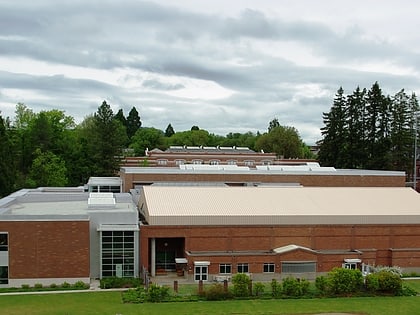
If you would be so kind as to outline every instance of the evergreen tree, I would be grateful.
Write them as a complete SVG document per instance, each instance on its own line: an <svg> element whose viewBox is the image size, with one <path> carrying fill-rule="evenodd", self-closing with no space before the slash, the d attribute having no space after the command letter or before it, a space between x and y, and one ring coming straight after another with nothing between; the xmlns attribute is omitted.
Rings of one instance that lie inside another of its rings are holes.
<svg viewBox="0 0 420 315"><path fill-rule="evenodd" d="M165 137L169 137L168 138L175 134L175 132L171 124L168 124L168 125L165 131Z"/></svg>
<svg viewBox="0 0 420 315"><path fill-rule="evenodd" d="M137 131L138 130L139 130L142 124L140 118L139 114L135 107L132 107L127 118L127 126L126 124L127 131L127 135L130 142L131 140L131 139Z"/></svg>
<svg viewBox="0 0 420 315"><path fill-rule="evenodd" d="M366 89L361 90L358 86L353 93L347 97L346 108L346 116L345 127L347 130L346 144L343 152L344 156L343 161L344 159L343 168L363 168L366 160L366 152L365 147L366 143L365 136L365 123L364 118Z"/></svg>
<svg viewBox="0 0 420 315"><path fill-rule="evenodd" d="M413 112L411 110L408 95L401 89L393 98L392 118L391 131L391 137L392 148L391 153L393 162L393 169L402 171L406 171L407 174L412 174L413 158L413 136L414 132L413 128L412 119Z"/></svg>
<svg viewBox="0 0 420 315"><path fill-rule="evenodd" d="M390 169L390 158L389 154L391 143L389 140L390 121L389 117L390 99L384 96L379 86L378 82L375 82L370 90L368 91L366 101L366 115L365 119L367 127L366 140L366 148L368 157L366 167L370 169Z"/></svg>
<svg viewBox="0 0 420 315"><path fill-rule="evenodd" d="M9 136L9 132L5 122L2 116L0 114L0 175L0 198L5 196L12 192L14 188L15 180L15 174L14 159L12 149L12 145Z"/></svg>
<svg viewBox="0 0 420 315"><path fill-rule="evenodd" d="M343 88L341 86L337 92L333 104L329 113L323 113L323 119L325 126L320 130L323 137L321 141L320 150L318 156L321 163L326 166L334 166L341 169L345 164L343 153L345 152L346 140L347 135L345 126L346 116L346 99Z"/></svg>
<svg viewBox="0 0 420 315"><path fill-rule="evenodd" d="M102 104L94 115L92 137L89 139L93 147L93 156L97 171L96 176L114 176L119 168L119 157L121 156L123 147L127 140L126 137L125 129L121 122L115 119L111 107L104 100Z"/></svg>

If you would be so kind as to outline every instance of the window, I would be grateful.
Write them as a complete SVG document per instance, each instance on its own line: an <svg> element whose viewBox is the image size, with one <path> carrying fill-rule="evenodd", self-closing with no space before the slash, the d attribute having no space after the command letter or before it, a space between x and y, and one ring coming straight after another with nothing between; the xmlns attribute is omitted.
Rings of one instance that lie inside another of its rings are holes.
<svg viewBox="0 0 420 315"><path fill-rule="evenodd" d="M208 266L195 266L195 276L194 276L196 281L201 281L199 280L206 281L208 280Z"/></svg>
<svg viewBox="0 0 420 315"><path fill-rule="evenodd" d="M220 161L218 160L210 160L210 163L208 164L213 165L219 165Z"/></svg>
<svg viewBox="0 0 420 315"><path fill-rule="evenodd" d="M0 285L3 284L8 284L8 266L0 266Z"/></svg>
<svg viewBox="0 0 420 315"><path fill-rule="evenodd" d="M264 263L263 268L263 272L266 273L274 273L275 271L275 264L273 263Z"/></svg>
<svg viewBox="0 0 420 315"><path fill-rule="evenodd" d="M282 273L301 273L316 272L316 262L282 262L281 269L282 267Z"/></svg>
<svg viewBox="0 0 420 315"><path fill-rule="evenodd" d="M168 160L164 159L158 159L157 162L158 165L167 165Z"/></svg>
<svg viewBox="0 0 420 315"><path fill-rule="evenodd" d="M181 159L177 159L176 161L175 159L175 163L178 167L180 165L184 165L185 164L185 160Z"/></svg>
<svg viewBox="0 0 420 315"><path fill-rule="evenodd" d="M235 160L228 160L227 163L229 165L236 165L237 163L237 161Z"/></svg>
<svg viewBox="0 0 420 315"><path fill-rule="evenodd" d="M193 164L197 164L195 165L199 164L203 164L203 161L201 160L193 160Z"/></svg>
<svg viewBox="0 0 420 315"><path fill-rule="evenodd" d="M231 264L220 264L219 267L219 273L222 274L231 274Z"/></svg>
<svg viewBox="0 0 420 315"><path fill-rule="evenodd" d="M102 277L109 277L113 276L120 277L134 277L134 231L103 231L101 240L102 250L102 255L101 259L102 265Z"/></svg>
<svg viewBox="0 0 420 315"><path fill-rule="evenodd" d="M249 272L248 263L240 263L238 264L237 265L237 272L240 273L247 273Z"/></svg>
<svg viewBox="0 0 420 315"><path fill-rule="evenodd" d="M8 251L8 234L6 233L0 233L0 251Z"/></svg>
<svg viewBox="0 0 420 315"><path fill-rule="evenodd" d="M252 160L245 160L244 163L245 166L253 166L254 165L254 161Z"/></svg>

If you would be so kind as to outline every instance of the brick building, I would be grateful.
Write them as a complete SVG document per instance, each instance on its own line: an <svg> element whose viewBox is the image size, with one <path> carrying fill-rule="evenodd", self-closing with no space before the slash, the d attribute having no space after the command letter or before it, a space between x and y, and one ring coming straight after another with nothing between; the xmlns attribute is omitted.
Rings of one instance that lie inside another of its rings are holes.
<svg viewBox="0 0 420 315"><path fill-rule="evenodd" d="M420 197L413 189L402 187L302 187L297 174L286 186L258 184L253 176L241 182L232 179L235 174L225 170L207 171L198 174L186 168L183 172L193 174L188 183L165 179L152 185L140 185L128 193L112 192L121 184L115 177L107 180L92 179L87 187L23 189L0 200L0 286L18 287L24 284L32 285L82 281L111 276L126 277L139 276L142 270L147 270L153 275L175 271L189 280L213 280L229 278L237 272L250 273L255 280L269 280L289 275L311 278L334 267L365 268L370 265L399 265L406 271L420 271ZM400 172L372 172L370 176L365 173L354 175L360 183L380 186L382 179L390 186L400 186ZM319 177L337 170L299 171L304 173L315 172ZM210 177L206 186L204 176L222 176L220 181ZM191 186L194 178L202 182L203 186ZM341 174L336 185L347 179ZM234 183L232 188L224 182Z"/></svg>
<svg viewBox="0 0 420 315"><path fill-rule="evenodd" d="M196 280L225 279L238 272L250 273L255 280L269 280L291 275L310 278L339 266L365 269L377 265L397 265L408 271L420 271L420 195L410 188L264 187L176 187L146 186L142 189L139 205L142 221L141 230L141 264L154 275L182 268L185 277ZM178 266L176 260L185 263Z"/></svg>
<svg viewBox="0 0 420 315"><path fill-rule="evenodd" d="M281 184L298 185L309 187L315 186L320 187L404 187L406 179L404 172L394 171L356 170L342 170L331 167L320 167L318 163L312 162L299 162L299 165L263 165L252 168L246 166L228 165L199 165L189 164L176 167L124 167L120 169L123 191L128 192L132 189L150 184L175 184L190 183L203 184L210 183L214 185L243 186L251 186Z"/></svg>
<svg viewBox="0 0 420 315"><path fill-rule="evenodd" d="M0 287L19 287L23 284L33 285L37 283L48 285L53 283L60 284L64 282L73 283L77 281L89 282L91 278L100 278L108 276L138 276L139 255L138 214L130 194L94 193L84 192L84 188L66 188L60 189L40 188L31 190L22 190L0 200Z"/></svg>

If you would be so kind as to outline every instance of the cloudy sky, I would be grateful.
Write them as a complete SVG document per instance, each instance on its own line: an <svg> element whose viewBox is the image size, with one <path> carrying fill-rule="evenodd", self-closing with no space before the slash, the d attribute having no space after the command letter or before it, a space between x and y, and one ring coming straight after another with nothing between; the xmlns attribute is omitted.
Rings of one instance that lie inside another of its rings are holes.
<svg viewBox="0 0 420 315"><path fill-rule="evenodd" d="M192 0L122 0L117 1L61 0L0 0L0 110L2 116L13 118L16 103L22 102L35 111L61 109L80 122L88 115L93 114L105 99L116 113L120 107L126 113L134 106L138 109L144 126L151 126L164 130L170 122L176 131L189 130L194 124L212 133L224 135L230 132L265 132L270 120L277 118L282 125L294 126L308 145L320 139L323 112L329 111L335 93L341 85L348 95L358 86L369 88L377 80L385 94L393 95L403 88L409 93L420 93L420 3L410 0L353 0L349 1L323 0L214 0L210 1Z"/></svg>

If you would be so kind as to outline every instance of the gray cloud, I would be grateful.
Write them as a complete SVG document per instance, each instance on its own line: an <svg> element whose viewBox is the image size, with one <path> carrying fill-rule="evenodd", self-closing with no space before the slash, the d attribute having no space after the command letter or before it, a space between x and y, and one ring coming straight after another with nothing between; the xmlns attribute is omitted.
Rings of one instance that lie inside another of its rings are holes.
<svg viewBox="0 0 420 315"><path fill-rule="evenodd" d="M383 23L383 29L373 34L368 21L352 19L350 13L337 12L338 17L309 15L296 11L291 14L276 1L264 1L249 8L241 7L234 1L228 4L236 10L225 13L224 6L206 11L177 2L155 1L63 1L58 3L47 0L26 3L3 0L0 4L0 112L12 116L11 105L22 101L35 110L58 107L79 120L95 111L104 99L127 112L133 105L139 109L144 125L164 129L170 122L178 132L197 124L210 132L223 135L229 132L265 131L270 120L276 116L282 124L296 126L307 143L314 143L320 136L319 129L322 125L322 112L329 110L336 90L341 86L349 93L358 86L369 88L377 80L386 94L394 94L402 88L409 92L419 90L419 50L415 40L410 46L397 36L398 20L389 28L387 17L392 17L392 4L387 3L376 23ZM200 86L204 81L218 94L223 89L231 92L219 97L202 96L207 90ZM8 66L11 61L29 65L15 70ZM320 15L322 4L317 3L313 11ZM309 8L315 4L309 1L304 6ZM27 61L37 62L37 68L30 68L34 64ZM187 96L189 89L197 94ZM407 18L406 23L413 23Z"/></svg>

